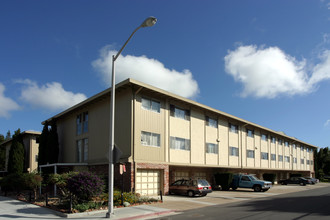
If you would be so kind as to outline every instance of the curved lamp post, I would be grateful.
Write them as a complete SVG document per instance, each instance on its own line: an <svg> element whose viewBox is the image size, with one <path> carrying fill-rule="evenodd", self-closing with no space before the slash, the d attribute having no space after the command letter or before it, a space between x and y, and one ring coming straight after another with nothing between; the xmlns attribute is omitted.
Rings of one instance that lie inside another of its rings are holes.
<svg viewBox="0 0 330 220"><path fill-rule="evenodd" d="M108 211L106 215L107 218L110 218L111 215L113 215L113 198L114 176L114 165L113 160L114 140L115 108L115 62L129 41L135 33L135 32L141 28L154 26L153 25L158 21L155 17L149 17L138 27L134 30L128 39L122 47L117 54L112 56L112 86L111 90L110 111L110 130L109 151L109 171L108 175L109 181L108 189L109 193L108 204Z"/></svg>

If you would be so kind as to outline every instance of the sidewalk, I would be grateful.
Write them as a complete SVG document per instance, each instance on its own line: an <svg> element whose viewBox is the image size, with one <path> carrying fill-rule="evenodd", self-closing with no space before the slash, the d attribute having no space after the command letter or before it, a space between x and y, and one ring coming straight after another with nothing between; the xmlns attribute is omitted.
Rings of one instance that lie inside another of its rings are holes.
<svg viewBox="0 0 330 220"><path fill-rule="evenodd" d="M14 218L19 220L22 219L59 219L64 218L77 219L75 218L84 219L94 219L105 218L107 210L98 211L82 213L66 214L55 211L47 208L41 207L35 205L10 198L6 197L0 196L0 219L9 219ZM138 206L127 207L121 208L114 208L114 215L110 217L113 219L130 220L141 219L154 218L161 215L172 214L176 211L168 209L159 207L155 207L147 205L140 205Z"/></svg>

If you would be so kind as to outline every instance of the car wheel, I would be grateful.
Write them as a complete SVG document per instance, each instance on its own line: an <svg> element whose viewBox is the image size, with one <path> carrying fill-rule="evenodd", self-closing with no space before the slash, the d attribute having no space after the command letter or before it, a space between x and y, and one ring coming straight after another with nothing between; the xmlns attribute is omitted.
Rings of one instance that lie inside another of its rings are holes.
<svg viewBox="0 0 330 220"><path fill-rule="evenodd" d="M188 191L188 193L187 193L189 197L193 197L194 196L194 192L192 191Z"/></svg>
<svg viewBox="0 0 330 220"><path fill-rule="evenodd" d="M307 185L305 183L301 182L300 185L302 186Z"/></svg>
<svg viewBox="0 0 330 220"><path fill-rule="evenodd" d="M255 185L257 186L254 186L254 191L257 192L261 192L261 187L259 185Z"/></svg>
<svg viewBox="0 0 330 220"><path fill-rule="evenodd" d="M207 194L208 193L204 193L200 195L203 197L207 195Z"/></svg>

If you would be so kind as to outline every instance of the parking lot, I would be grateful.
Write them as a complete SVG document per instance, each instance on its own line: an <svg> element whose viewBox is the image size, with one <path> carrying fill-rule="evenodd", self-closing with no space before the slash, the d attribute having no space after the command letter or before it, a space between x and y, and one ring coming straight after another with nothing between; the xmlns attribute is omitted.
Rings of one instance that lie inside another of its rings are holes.
<svg viewBox="0 0 330 220"><path fill-rule="evenodd" d="M202 208L202 207L215 205L224 204L246 200L251 200L257 198L268 197L277 195L285 193L289 193L296 192L324 187L330 185L329 183L319 183L315 185L308 185L304 186L296 185L274 185L269 191L265 192L255 192L251 189L238 189L235 191L214 191L206 196L202 197L194 196L196 197L191 197L176 195L163 196L163 203L152 204L151 206L160 207L174 210L178 211L182 211L192 209Z"/></svg>

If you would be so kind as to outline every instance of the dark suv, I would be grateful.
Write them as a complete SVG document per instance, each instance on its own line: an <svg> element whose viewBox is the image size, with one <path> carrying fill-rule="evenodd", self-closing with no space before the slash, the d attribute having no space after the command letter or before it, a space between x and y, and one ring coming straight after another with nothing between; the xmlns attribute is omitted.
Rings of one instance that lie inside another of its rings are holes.
<svg viewBox="0 0 330 220"><path fill-rule="evenodd" d="M184 179L180 179L171 184L169 188L169 194L182 194L187 195L191 197L195 195L206 196L207 194L212 192L212 188L206 179L188 179L190 180Z"/></svg>

